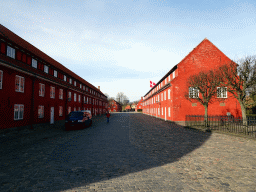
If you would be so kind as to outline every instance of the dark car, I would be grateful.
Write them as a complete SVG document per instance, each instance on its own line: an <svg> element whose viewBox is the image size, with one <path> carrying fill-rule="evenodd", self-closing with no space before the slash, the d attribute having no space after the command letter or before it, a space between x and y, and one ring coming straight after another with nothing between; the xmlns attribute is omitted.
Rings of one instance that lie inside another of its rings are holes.
<svg viewBox="0 0 256 192"><path fill-rule="evenodd" d="M74 111L69 113L65 121L65 130L76 130L83 129L92 125L92 120L91 111L89 110L85 110L83 111Z"/></svg>

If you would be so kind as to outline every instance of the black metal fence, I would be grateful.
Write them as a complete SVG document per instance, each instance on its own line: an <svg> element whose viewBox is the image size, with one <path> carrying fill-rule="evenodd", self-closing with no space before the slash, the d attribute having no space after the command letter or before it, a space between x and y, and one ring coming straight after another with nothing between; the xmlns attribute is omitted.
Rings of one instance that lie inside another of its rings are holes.
<svg viewBox="0 0 256 192"><path fill-rule="evenodd" d="M247 117L247 121L245 122L244 123L242 117L224 116L208 116L208 119L206 123L204 116L205 115L186 115L186 126L190 127L199 128L207 128L210 130L216 130L225 132L229 132L248 135L254 137L256 137L256 117Z"/></svg>

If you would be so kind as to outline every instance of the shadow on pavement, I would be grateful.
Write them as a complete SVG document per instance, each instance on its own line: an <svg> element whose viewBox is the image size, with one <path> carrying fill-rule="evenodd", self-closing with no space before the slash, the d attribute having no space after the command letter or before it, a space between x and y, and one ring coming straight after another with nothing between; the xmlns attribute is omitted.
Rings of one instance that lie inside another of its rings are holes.
<svg viewBox="0 0 256 192"><path fill-rule="evenodd" d="M16 180L16 190L53 191L63 191L84 186L93 183L122 176L130 173L139 172L148 169L177 161L183 156L191 152L202 145L211 135L211 133L206 133L194 130L188 130L174 123L166 122L162 120L139 113L116 113L111 115L110 123L106 123L104 116L94 122L93 127L87 129L74 132L64 132L59 136L66 137L65 143L60 141L52 144L48 140L39 144L49 146L40 150L38 146L34 146L31 150L38 153L47 153L47 154L35 156L31 167L27 167L27 172L26 182L21 185L19 179L25 172L19 173L12 179ZM19 170L21 165L13 164L13 168ZM32 157L32 151L28 158Z"/></svg>

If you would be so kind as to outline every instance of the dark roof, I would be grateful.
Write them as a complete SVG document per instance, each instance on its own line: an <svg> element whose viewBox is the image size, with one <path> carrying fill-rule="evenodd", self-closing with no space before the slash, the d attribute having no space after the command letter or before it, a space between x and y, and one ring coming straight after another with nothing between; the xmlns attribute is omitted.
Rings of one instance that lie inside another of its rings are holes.
<svg viewBox="0 0 256 192"><path fill-rule="evenodd" d="M5 39L10 41L24 49L29 52L33 55L37 57L39 59L46 62L46 63L51 65L60 70L67 75L68 75L72 78L93 89L104 95L100 90L82 78L52 58L37 48L8 29L1 24L0 25L0 36L3 36Z"/></svg>

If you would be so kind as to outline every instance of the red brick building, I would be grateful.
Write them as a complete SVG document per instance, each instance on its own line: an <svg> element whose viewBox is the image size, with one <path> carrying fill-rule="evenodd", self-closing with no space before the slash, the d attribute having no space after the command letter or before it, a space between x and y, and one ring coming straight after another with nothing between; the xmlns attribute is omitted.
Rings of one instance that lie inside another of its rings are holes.
<svg viewBox="0 0 256 192"><path fill-rule="evenodd" d="M125 108L126 111L131 111L131 106L129 105L128 104Z"/></svg>
<svg viewBox="0 0 256 192"><path fill-rule="evenodd" d="M192 103L185 98L185 93L188 89L186 85L188 79L190 75L196 74L201 71L206 70L215 69L222 65L231 61L228 57L224 54L214 45L207 39L205 39L196 47L179 63L172 68L149 92L145 94L143 102L143 113L157 117L163 119L176 122L184 125L186 115L204 115L204 107L198 102ZM234 116L241 116L241 110L239 102L227 91L219 96L216 95L216 101L208 106L208 115L227 115L227 112ZM226 89L221 87L217 89Z"/></svg>
<svg viewBox="0 0 256 192"><path fill-rule="evenodd" d="M109 105L108 108L109 112L121 112L122 111L122 107L121 104L114 100L110 100L112 101L109 101Z"/></svg>
<svg viewBox="0 0 256 192"><path fill-rule="evenodd" d="M60 121L63 122L67 114L71 111L90 109L94 115L105 113L107 101L106 96L98 89L44 53L0 24L0 123L0 129L25 126L29 126L44 123L49 123L54 124Z"/></svg>
<svg viewBox="0 0 256 192"><path fill-rule="evenodd" d="M136 112L141 111L142 113L143 105L143 97L141 97L141 99L136 106L135 109Z"/></svg>

